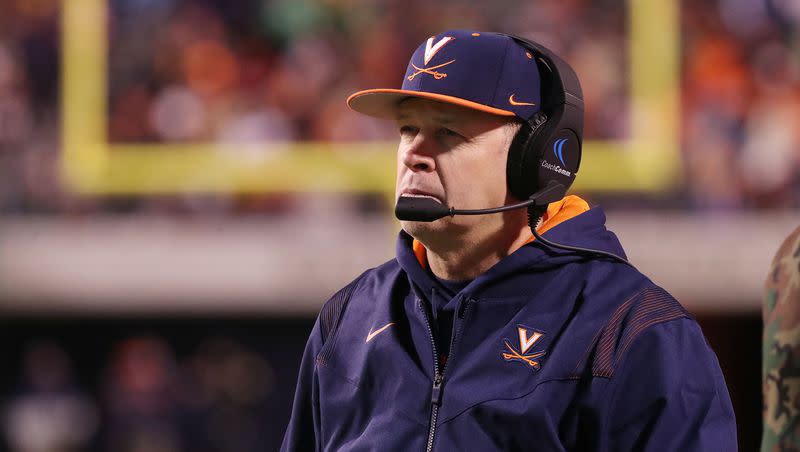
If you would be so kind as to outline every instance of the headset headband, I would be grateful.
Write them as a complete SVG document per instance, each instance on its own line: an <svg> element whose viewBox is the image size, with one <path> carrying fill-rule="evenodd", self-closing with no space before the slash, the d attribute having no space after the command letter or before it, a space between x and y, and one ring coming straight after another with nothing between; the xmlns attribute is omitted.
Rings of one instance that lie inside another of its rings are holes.
<svg viewBox="0 0 800 452"><path fill-rule="evenodd" d="M584 106L582 90L577 75L570 65L551 51L537 43L527 39L514 35L507 35L511 38L518 42L525 47L535 52L542 63L547 66L553 76L554 91L551 95L555 95L551 102L558 105L563 103L572 105L583 110ZM549 108L553 105L547 105Z"/></svg>

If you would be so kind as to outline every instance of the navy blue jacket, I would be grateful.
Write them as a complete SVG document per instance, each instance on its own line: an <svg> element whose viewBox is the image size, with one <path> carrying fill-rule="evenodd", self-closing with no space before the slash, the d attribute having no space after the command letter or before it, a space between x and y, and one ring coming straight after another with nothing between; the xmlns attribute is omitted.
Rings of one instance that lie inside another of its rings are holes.
<svg viewBox="0 0 800 452"><path fill-rule="evenodd" d="M674 298L628 264L547 248L534 240L503 259L457 294L449 357L438 360L430 317L431 297L441 296L434 279L422 266L411 249L412 238L401 231L395 259L366 272L327 302L312 331L302 361L293 410L281 450L368 451L488 451L492 450L581 451L731 451L737 450L734 414L720 367L697 323ZM605 214L597 206L555 226L542 236L553 241L625 255L615 235L605 228Z"/></svg>

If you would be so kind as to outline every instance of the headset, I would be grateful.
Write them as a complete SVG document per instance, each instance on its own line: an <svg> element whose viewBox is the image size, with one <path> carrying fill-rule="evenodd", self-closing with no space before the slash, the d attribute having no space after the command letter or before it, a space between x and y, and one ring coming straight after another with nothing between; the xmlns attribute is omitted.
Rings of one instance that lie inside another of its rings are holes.
<svg viewBox="0 0 800 452"><path fill-rule="evenodd" d="M535 238L548 246L586 254L603 256L630 265L629 261L615 254L599 250L570 246L549 241L536 232L536 223L550 202L561 199L575 180L582 156L584 106L582 89L577 75L571 66L544 46L519 36L507 35L534 55L539 68L542 98L541 109L524 122L512 141L509 150L507 166L507 181L510 192L519 199L528 199L535 202L528 205L528 223Z"/></svg>
<svg viewBox="0 0 800 452"><path fill-rule="evenodd" d="M565 61L540 44L517 36L507 35L533 54L539 69L541 84L542 101L540 110L524 122L512 141L509 151L507 166L507 179L510 192L518 199L527 199L540 190L545 189L553 180L564 187L557 199L561 199L574 181L581 162L584 108L582 90L576 73Z"/></svg>

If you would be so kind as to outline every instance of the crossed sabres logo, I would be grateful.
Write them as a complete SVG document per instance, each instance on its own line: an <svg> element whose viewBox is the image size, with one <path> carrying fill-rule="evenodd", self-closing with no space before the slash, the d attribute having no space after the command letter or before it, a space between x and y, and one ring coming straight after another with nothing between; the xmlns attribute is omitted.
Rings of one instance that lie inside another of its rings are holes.
<svg viewBox="0 0 800 452"><path fill-rule="evenodd" d="M412 63L412 67L417 71L407 77L409 81L413 81L416 76L423 73L431 75L438 80L447 77L447 73L435 71L456 61L454 59L432 67L423 67L421 68ZM445 45L456 38L450 37L442 37L435 45L433 42L434 37L431 37L427 40L424 55L424 62L423 66L426 66L437 52Z"/></svg>
<svg viewBox="0 0 800 452"><path fill-rule="evenodd" d="M544 334L520 325L517 329L519 337L519 350L515 349L508 339L504 339L504 344L507 351L502 353L503 359L507 361L518 361L523 363L536 370L540 369L540 362L537 360L547 352L527 353L533 346ZM529 336L529 330L534 334Z"/></svg>
<svg viewBox="0 0 800 452"><path fill-rule="evenodd" d="M554 153L558 158L563 166L566 167L566 165L564 161L562 153L564 144L566 143L568 139L566 138L562 138L555 141L553 147Z"/></svg>

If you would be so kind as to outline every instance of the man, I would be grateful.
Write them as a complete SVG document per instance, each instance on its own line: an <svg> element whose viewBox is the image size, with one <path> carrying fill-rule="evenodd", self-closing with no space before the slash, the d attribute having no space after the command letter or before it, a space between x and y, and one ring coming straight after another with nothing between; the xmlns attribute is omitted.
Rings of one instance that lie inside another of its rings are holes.
<svg viewBox="0 0 800 452"><path fill-rule="evenodd" d="M501 34L456 30L429 37L412 56L401 89L364 90L349 97L348 104L359 112L396 121L399 137L396 190L401 228L395 259L366 272L326 302L312 331L302 361L292 414L282 450L571 450L736 451L735 417L719 365L695 321L672 297L628 264L616 236L604 227L605 213L576 196L563 196L579 167L582 126L582 97L577 79L568 65L539 45ZM465 215L500 205L509 209L495 214ZM527 199L528 210L510 207Z"/></svg>
<svg viewBox="0 0 800 452"><path fill-rule="evenodd" d="M797 381L800 374L800 286L800 228L797 228L786 238L774 257L765 282L765 297L763 309L764 330L762 378L763 376L764 426L761 448L761 452L793 451L800 449L800 415L797 410L797 401L800 396L800 386Z"/></svg>

